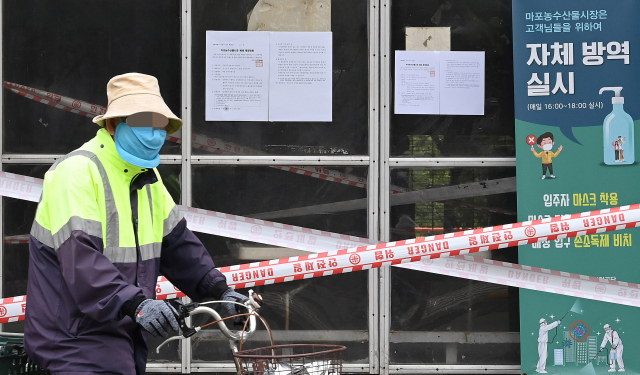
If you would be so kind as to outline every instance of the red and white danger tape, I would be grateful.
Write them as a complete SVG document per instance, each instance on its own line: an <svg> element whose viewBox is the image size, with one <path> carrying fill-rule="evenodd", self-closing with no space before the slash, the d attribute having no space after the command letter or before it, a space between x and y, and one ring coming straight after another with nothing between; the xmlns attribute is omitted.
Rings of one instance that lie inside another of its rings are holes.
<svg viewBox="0 0 640 375"><path fill-rule="evenodd" d="M26 234L22 234L24 235L5 236L4 241L5 244L25 244L29 243L29 241L30 235Z"/></svg>
<svg viewBox="0 0 640 375"><path fill-rule="evenodd" d="M76 99L29 87L5 81L4 82L4 87L17 94L44 104L92 118L106 112L106 108L101 106Z"/></svg>
<svg viewBox="0 0 640 375"><path fill-rule="evenodd" d="M398 267L534 290L630 305L639 306L637 286L633 284L607 280L575 274L460 255L446 258L426 259L419 262L399 264ZM371 240L248 218L198 209L182 207L191 230L260 243L286 247L314 252L326 250L360 247L370 247L377 244ZM633 227L629 222L619 220L622 213L627 220L628 212L635 210L637 206L618 212L618 217L614 211L596 211L585 214L576 214L568 217L582 221L584 227L570 233L559 234L554 230L570 225L559 218L539 220L537 225L548 225L553 233L547 240L602 232L607 230ZM470 242L477 241L486 245L503 231L520 226L536 228L532 222L505 226L464 231L453 234L453 237L466 235ZM158 284L159 298L172 298L184 296L163 277ZM536 242L544 239L528 238L517 243L519 244ZM452 234L431 237L437 239L451 238ZM293 258L295 263L307 262L299 258ZM515 234L512 240L510 246L515 243ZM382 248L386 250L388 245L384 243ZM604 230L597 225L606 225ZM593 216L599 212L604 216Z"/></svg>
<svg viewBox="0 0 640 375"><path fill-rule="evenodd" d="M640 226L640 205L619 208L596 211L503 226L471 230L432 237L385 244L372 244L369 240L352 237L338 237L334 234L246 218L194 209L187 209L192 230L262 243L289 247L304 250L310 250L304 242L313 236L320 237L313 240L316 252L323 248L340 247L344 241L365 245L358 248L221 268L232 286L240 288L342 273L395 264L399 267L522 288L640 307L640 285L608 280L575 274L460 255L451 257L436 258L445 255L487 250L561 238L579 236ZM184 296L163 277L158 284L158 298L172 298Z"/></svg>
<svg viewBox="0 0 640 375"><path fill-rule="evenodd" d="M26 296L19 296L17 297L11 297L0 299L0 323L6 323L20 321L24 320L25 316Z"/></svg>
<svg viewBox="0 0 640 375"><path fill-rule="evenodd" d="M0 195L29 201L38 202L42 192L43 181L32 177L20 175L4 172L0 172Z"/></svg>
<svg viewBox="0 0 640 375"><path fill-rule="evenodd" d="M540 268L467 256L457 256L448 258L432 259L402 265L410 269L509 286L570 296L627 305L640 307L640 286L636 284L608 280L571 273Z"/></svg>
<svg viewBox="0 0 640 375"><path fill-rule="evenodd" d="M44 104L92 118L97 115L106 113L105 107L80 100L33 88L4 81L4 87L17 94ZM368 187L364 178L322 167L300 166L293 167L285 166L271 166L273 168L334 182L364 188ZM199 134L192 134L192 146L216 154L239 155L270 155L266 153L219 139ZM167 140L177 143L181 143L181 134L167 135ZM393 194L412 191L411 189L391 186L391 190Z"/></svg>
<svg viewBox="0 0 640 375"><path fill-rule="evenodd" d="M640 226L640 204L632 205L532 221L445 234L429 237L386 243L336 251L220 268L227 277L228 284L237 288L243 288L363 270L448 256L460 255L564 238L629 228Z"/></svg>
<svg viewBox="0 0 640 375"><path fill-rule="evenodd" d="M191 208L187 209L185 214L191 229L217 235L310 251L347 246L357 243L364 246L358 248L221 268L232 286L239 288L323 276L397 264L401 267L517 287L631 305L640 306L636 284L604 280L597 278L463 256L441 259L436 258L445 255L463 254L562 238L578 236L628 228L637 227L640 221L640 207L635 205L617 208L583 213L495 227L478 229L386 244L373 244L369 240L352 237L341 237L335 234ZM163 279L158 285L158 291L171 297L180 295L167 280ZM309 249L309 241L313 244L314 249Z"/></svg>
<svg viewBox="0 0 640 375"><path fill-rule="evenodd" d="M193 231L265 244L315 252L319 251L336 250L351 248L366 245L374 245L378 242L356 237L272 222L228 214L181 206L181 210L187 222L188 227Z"/></svg>
<svg viewBox="0 0 640 375"><path fill-rule="evenodd" d="M398 267L529 289L630 305L639 306L637 287L631 284L589 277L575 274L465 256L455 256L441 259L428 259L417 262L396 265ZM260 243L281 246L314 252L360 246L369 247L377 244L371 240L248 218L198 209L182 207L191 230ZM629 223L619 221L620 216L616 216L613 210L604 215L614 215L599 221L602 217L592 217L595 212L588 214L576 214L569 217L585 220L590 224L584 231L577 231L577 236L602 232L602 228L591 225L600 223L621 229L630 227ZM467 234L468 239L476 235L476 241L487 242L494 238L495 231L500 232L500 227L495 227L459 232L452 236ZM166 279L161 279L158 285L159 298L171 298L182 296ZM557 219L545 219L551 228L562 228L563 224ZM555 233L546 240L573 236L575 234L559 234ZM534 238L527 238L526 243L536 242ZM302 258L295 258L294 262L303 262ZM452 237L450 235L441 235L437 238ZM510 226L503 226L501 230L506 230ZM621 210L623 215L629 210ZM519 225L514 223L511 228Z"/></svg>
<svg viewBox="0 0 640 375"><path fill-rule="evenodd" d="M221 268L232 286L240 288L355 271L396 264L401 267L512 286L636 306L640 306L638 299L638 285L512 264L460 256L436 259L441 256L470 253L560 238L578 236L639 226L640 219L640 205L635 205L496 227L484 228L386 244L377 244L365 239L187 207L181 208L190 228L195 231L315 252L336 249L340 251ZM0 195L38 202L41 192L42 180L0 171ZM0 300L0 323L25 319L22 310L26 296ZM157 285L158 300L185 296L162 276Z"/></svg>
<svg viewBox="0 0 640 375"><path fill-rule="evenodd" d="M325 250L342 249L372 244L376 244L376 242L356 237L260 220L184 206L179 206L191 230L199 232L262 243L310 251L318 249ZM34 202L38 202L42 193L43 180L21 175L0 171L0 195Z"/></svg>

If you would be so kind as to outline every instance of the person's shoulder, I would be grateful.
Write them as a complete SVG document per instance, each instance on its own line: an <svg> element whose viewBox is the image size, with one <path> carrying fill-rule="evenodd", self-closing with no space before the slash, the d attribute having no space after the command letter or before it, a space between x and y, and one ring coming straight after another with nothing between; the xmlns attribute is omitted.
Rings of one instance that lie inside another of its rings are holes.
<svg viewBox="0 0 640 375"><path fill-rule="evenodd" d="M45 175L45 184L59 182L80 184L85 183L91 183L93 179L92 175L99 175L99 171L94 160L95 154L90 149L89 142L80 148L64 156L55 162Z"/></svg>
<svg viewBox="0 0 640 375"><path fill-rule="evenodd" d="M100 181L100 177L99 172L95 164L86 157L78 156L74 156L62 162L54 169L49 171L45 174L44 185L44 190L51 189L60 192L62 189L71 193L74 191L94 190L94 185Z"/></svg>
<svg viewBox="0 0 640 375"><path fill-rule="evenodd" d="M72 174L78 174L84 171L88 171L92 170L96 163L92 159L96 156L92 152L81 148L68 154L63 157L53 165L49 172L59 172L63 171L68 172L77 172Z"/></svg>
<svg viewBox="0 0 640 375"><path fill-rule="evenodd" d="M81 155L75 154L61 161L55 165L45 174L41 204L53 207L56 207L64 202L70 202L71 197L73 202L91 202L95 201L94 196L99 191L101 182L99 172L95 164L88 158Z"/></svg>
<svg viewBox="0 0 640 375"><path fill-rule="evenodd" d="M96 153L98 149L98 135L85 143L77 149L67 154L54 163L54 164L49 171L54 171L60 169L76 168L81 169L96 163L92 159L96 157Z"/></svg>

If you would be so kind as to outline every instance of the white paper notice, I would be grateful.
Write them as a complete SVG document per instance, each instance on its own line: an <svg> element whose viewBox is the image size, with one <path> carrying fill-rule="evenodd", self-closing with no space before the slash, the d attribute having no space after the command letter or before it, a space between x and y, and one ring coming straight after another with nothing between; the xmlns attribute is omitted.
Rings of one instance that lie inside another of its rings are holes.
<svg viewBox="0 0 640 375"><path fill-rule="evenodd" d="M269 110L269 121L332 121L332 32L272 32L270 38L270 52L271 56L270 75Z"/></svg>
<svg viewBox="0 0 640 375"><path fill-rule="evenodd" d="M485 52L471 52L454 51L450 52L440 52L440 114L457 115L484 115L485 89Z"/></svg>
<svg viewBox="0 0 640 375"><path fill-rule="evenodd" d="M485 67L485 52L437 51L396 51L395 76L395 90L394 94L396 114L436 114L459 115L484 115Z"/></svg>
<svg viewBox="0 0 640 375"><path fill-rule="evenodd" d="M269 71L269 33L259 32L236 32L206 31L206 99L205 121L268 121L269 112L269 95L268 91Z"/></svg>
<svg viewBox="0 0 640 375"><path fill-rule="evenodd" d="M395 92L394 101L396 114L439 114L439 83L440 77L438 73L439 67L439 56L432 53L427 53L423 51L395 51Z"/></svg>

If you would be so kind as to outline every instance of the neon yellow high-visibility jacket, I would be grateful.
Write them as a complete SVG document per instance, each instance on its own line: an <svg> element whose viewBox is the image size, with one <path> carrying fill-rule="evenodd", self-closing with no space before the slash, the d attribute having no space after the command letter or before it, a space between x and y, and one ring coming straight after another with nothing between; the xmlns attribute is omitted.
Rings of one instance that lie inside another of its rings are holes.
<svg viewBox="0 0 640 375"><path fill-rule="evenodd" d="M161 181L157 170L137 167L123 160L117 152L113 138L102 128L93 139L55 163L45 175L43 193L32 228L30 242L30 258L25 331L25 346L30 357L53 373L102 372L125 374L144 373L147 351L141 328L121 310L126 303L144 297L155 298L156 281L160 272L182 291L195 300L211 297L218 299L227 288L225 277L215 267L211 258L199 240L186 226L186 222Z"/></svg>

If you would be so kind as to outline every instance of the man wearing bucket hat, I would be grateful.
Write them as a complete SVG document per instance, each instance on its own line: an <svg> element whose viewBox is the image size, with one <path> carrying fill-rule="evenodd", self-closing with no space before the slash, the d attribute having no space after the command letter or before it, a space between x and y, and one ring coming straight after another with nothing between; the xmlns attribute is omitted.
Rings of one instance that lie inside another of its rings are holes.
<svg viewBox="0 0 640 375"><path fill-rule="evenodd" d="M156 77L137 73L114 76L107 85L108 110L92 120L102 127L94 138L56 162L45 175L43 191L31 232L28 295L25 326L25 347L30 357L53 374L96 373L141 374L145 372L147 349L145 342L147 334L167 337L169 330L178 330L175 309L166 302L155 300L156 282L159 272L194 300L211 298L244 303L246 297L228 288L225 277L215 267L211 258L199 240L186 226L186 222L164 186L156 169L159 164L159 152L167 135L179 130L183 123L163 102ZM237 314L236 304L223 304L230 314Z"/></svg>

